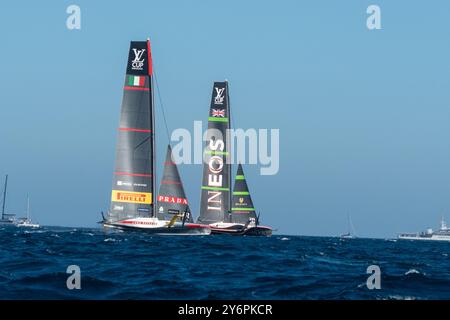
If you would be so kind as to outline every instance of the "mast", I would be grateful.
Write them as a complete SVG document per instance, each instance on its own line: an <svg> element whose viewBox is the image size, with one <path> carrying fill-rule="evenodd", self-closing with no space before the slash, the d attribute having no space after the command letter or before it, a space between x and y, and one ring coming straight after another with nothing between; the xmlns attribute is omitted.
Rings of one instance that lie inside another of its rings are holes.
<svg viewBox="0 0 450 320"><path fill-rule="evenodd" d="M29 220L30 216L29 218L30 209L30 205L29 196L27 193L27 220Z"/></svg>
<svg viewBox="0 0 450 320"><path fill-rule="evenodd" d="M7 189L8 175L6 175L5 178L4 190L3 195L2 212L2 220L4 219L5 209L6 201Z"/></svg>
<svg viewBox="0 0 450 320"><path fill-rule="evenodd" d="M152 191L153 189L152 196L152 217L156 217L157 214L155 209L156 203L156 154L155 131L155 114L153 86L153 65L151 51L150 40L151 39L147 38L148 60L148 70L151 88L150 93L150 98L151 112L150 114L153 131L151 132L152 146Z"/></svg>
<svg viewBox="0 0 450 320"><path fill-rule="evenodd" d="M348 230L348 234L351 235L352 235L352 231L351 224L350 215L348 212L347 214Z"/></svg>
<svg viewBox="0 0 450 320"><path fill-rule="evenodd" d="M349 235L354 236L356 235L353 223L351 217L351 216L348 212L348 219L349 231Z"/></svg>
<svg viewBox="0 0 450 320"><path fill-rule="evenodd" d="M226 140L230 147L230 148L226 147L229 152L227 156L226 157L226 166L227 164L229 174L228 175L228 185L230 189L230 191L228 197L228 213L227 211L228 216L227 219L230 223L232 219L232 203L233 199L232 198L231 191L233 187L232 182L232 167L231 160L233 155L231 153L231 146L230 131L232 120L231 107L230 103L229 90L228 81L227 79L225 80L226 86L226 90L228 106L228 116L229 120L228 123L229 123L228 127L226 131Z"/></svg>
<svg viewBox="0 0 450 320"><path fill-rule="evenodd" d="M448 229L447 226L446 222L443 215L441 217L441 230L446 230Z"/></svg>

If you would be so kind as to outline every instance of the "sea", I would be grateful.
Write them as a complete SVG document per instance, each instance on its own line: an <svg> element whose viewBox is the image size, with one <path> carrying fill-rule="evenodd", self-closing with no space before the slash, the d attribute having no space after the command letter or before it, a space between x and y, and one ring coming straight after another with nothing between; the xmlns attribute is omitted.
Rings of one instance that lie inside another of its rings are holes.
<svg viewBox="0 0 450 320"><path fill-rule="evenodd" d="M0 299L168 299L172 300L197 299L282 300L301 299L328 300L354 299L358 300L375 299L450 299L450 242L430 242L389 239L347 239L283 235L267 237L209 236L158 236L141 233L111 231L107 232L102 229L47 227L36 229L21 229L13 227L0 227Z"/></svg>

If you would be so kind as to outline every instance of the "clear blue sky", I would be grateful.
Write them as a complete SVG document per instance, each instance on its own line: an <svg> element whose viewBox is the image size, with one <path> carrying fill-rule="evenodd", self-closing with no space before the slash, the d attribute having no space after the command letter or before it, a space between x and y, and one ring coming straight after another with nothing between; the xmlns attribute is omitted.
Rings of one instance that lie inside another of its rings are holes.
<svg viewBox="0 0 450 320"><path fill-rule="evenodd" d="M49 1L44 4L33 1L11 1L0 5L1 63L0 154L0 175L10 173L9 211L21 214L26 208L26 193L30 193L33 217L43 224L74 226L94 226L100 211L108 208L113 167L115 141L129 41L151 38L155 62L170 128L192 128L194 120L206 120L212 82L228 78L236 125L245 128L281 128L281 169L277 176L260 176L258 166L247 166L246 171L255 204L263 213L263 221L287 234L336 235L347 230L346 213L351 213L358 235L388 237L403 231L417 231L437 224L442 213L450 220L450 3L446 1L158 1L142 1ZM180 167L192 208L197 212L200 192L201 165ZM82 30L70 32L66 27L66 7L71 4L80 5L82 12ZM382 30L370 31L366 28L366 7L374 3L380 5L382 12ZM160 122L159 150L164 149L167 141ZM159 170L164 156L163 151L159 156Z"/></svg>

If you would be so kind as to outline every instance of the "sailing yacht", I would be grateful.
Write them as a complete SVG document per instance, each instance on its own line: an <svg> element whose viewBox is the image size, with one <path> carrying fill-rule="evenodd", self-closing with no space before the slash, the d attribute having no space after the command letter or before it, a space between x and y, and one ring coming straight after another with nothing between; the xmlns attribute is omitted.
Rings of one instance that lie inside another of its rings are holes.
<svg viewBox="0 0 450 320"><path fill-rule="evenodd" d="M130 45L124 88L117 142L115 167L111 197L111 204L108 212L100 223L105 227L126 230L144 231L149 233L167 235L175 234L198 235L206 235L211 233L210 226L192 223L187 218L187 210L172 215L171 219L166 220L166 216L158 215L155 200L155 170L155 122L152 59L150 41L132 41Z"/></svg>
<svg viewBox="0 0 450 320"><path fill-rule="evenodd" d="M6 205L7 192L8 180L8 175L6 175L5 178L3 194L2 205L2 212L0 222L0 226L14 226L16 221L15 220L15 215L13 214L9 214L5 213Z"/></svg>
<svg viewBox="0 0 450 320"><path fill-rule="evenodd" d="M271 236L272 228L259 225L259 220L255 213L241 165L239 165L233 198L231 192L231 163L228 147L230 140L229 132L230 126L230 110L228 82L214 82L208 120L208 126L204 158L203 177L201 189L201 202L200 215L197 222L209 225L213 234L252 235L260 235Z"/></svg>
<svg viewBox="0 0 450 320"><path fill-rule="evenodd" d="M29 196L27 196L27 206L26 217L20 218L19 219L16 224L17 227L34 228L39 228L40 226L39 224L35 223L33 223L30 217L30 205Z"/></svg>
<svg viewBox="0 0 450 320"><path fill-rule="evenodd" d="M340 238L343 239L352 239L356 238L356 237L353 224L350 215L347 216L348 220L348 232L340 235Z"/></svg>

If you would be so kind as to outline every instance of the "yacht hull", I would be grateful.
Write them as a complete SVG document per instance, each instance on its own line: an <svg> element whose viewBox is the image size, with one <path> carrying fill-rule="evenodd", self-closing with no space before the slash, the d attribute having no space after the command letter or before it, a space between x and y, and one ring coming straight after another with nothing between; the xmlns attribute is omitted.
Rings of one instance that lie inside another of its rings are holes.
<svg viewBox="0 0 450 320"><path fill-rule="evenodd" d="M211 230L211 234L215 235L224 234L240 236L272 236L272 230L270 227L262 226L247 226L239 224L235 224L233 225L221 227L219 226L210 225Z"/></svg>
<svg viewBox="0 0 450 320"><path fill-rule="evenodd" d="M16 226L20 228L31 228L35 229L40 227L40 225L36 224L17 224Z"/></svg>
<svg viewBox="0 0 450 320"><path fill-rule="evenodd" d="M15 226L15 222L14 221L6 220L0 220L0 226Z"/></svg>
<svg viewBox="0 0 450 320"><path fill-rule="evenodd" d="M139 221L127 220L112 222L103 221L102 224L105 228L119 229L124 231L141 232L150 234L161 235L207 235L211 234L211 230L209 226L205 225L190 223L185 223L184 225L180 223L170 226L162 224L147 223L143 223Z"/></svg>
<svg viewBox="0 0 450 320"><path fill-rule="evenodd" d="M411 240L430 241L445 241L450 242L450 236L434 236L430 237L412 236L399 236L398 239L403 240Z"/></svg>
<svg viewBox="0 0 450 320"><path fill-rule="evenodd" d="M248 236L271 236L272 234L272 229L269 227L262 226L259 226L255 227L250 227L245 229L243 235Z"/></svg>

